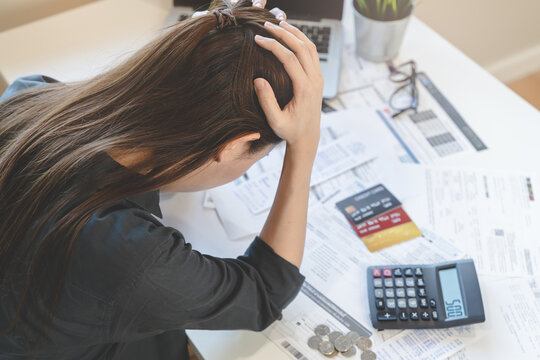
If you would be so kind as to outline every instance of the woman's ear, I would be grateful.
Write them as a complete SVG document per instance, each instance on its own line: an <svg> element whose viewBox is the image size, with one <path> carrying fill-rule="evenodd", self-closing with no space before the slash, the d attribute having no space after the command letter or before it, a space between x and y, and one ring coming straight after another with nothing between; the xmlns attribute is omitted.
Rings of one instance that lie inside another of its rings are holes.
<svg viewBox="0 0 540 360"><path fill-rule="evenodd" d="M216 162L227 162L238 159L248 153L250 147L252 142L261 138L261 134L257 132L255 133L251 133L245 134L240 136L235 139L229 141L225 146L218 154L216 158Z"/></svg>

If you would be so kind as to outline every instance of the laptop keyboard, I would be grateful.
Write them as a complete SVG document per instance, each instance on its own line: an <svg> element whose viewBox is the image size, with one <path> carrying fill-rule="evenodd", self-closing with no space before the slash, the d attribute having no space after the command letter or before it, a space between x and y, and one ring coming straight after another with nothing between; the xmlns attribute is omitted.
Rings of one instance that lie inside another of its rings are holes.
<svg viewBox="0 0 540 360"><path fill-rule="evenodd" d="M319 53L322 54L328 54L330 36L331 32L331 28L327 26L307 25L302 25L290 23L300 29L316 46ZM178 21L183 21L190 18L190 16L185 14L181 14L178 19Z"/></svg>
<svg viewBox="0 0 540 360"><path fill-rule="evenodd" d="M331 28L327 26L307 25L300 25L292 23L290 24L298 28L316 45L317 49L320 54L328 54L330 36L331 32Z"/></svg>

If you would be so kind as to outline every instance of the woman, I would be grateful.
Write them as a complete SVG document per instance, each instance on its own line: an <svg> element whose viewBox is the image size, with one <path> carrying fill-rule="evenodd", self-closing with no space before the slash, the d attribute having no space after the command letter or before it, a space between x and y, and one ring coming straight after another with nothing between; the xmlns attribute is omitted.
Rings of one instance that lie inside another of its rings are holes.
<svg viewBox="0 0 540 360"><path fill-rule="evenodd" d="M295 297L304 279L298 270L303 254L310 175L317 147L323 82L315 46L297 29L284 22L278 23L272 14L244 0L232 5L228 2L216 2L209 13L177 25L118 66L85 82L61 83L41 75L20 79L6 91L0 104L0 251L1 299L0 318L0 359L187 359L185 329L243 329L262 330L279 317L282 309ZM160 224L159 191L197 191L223 184L239 176L283 139L287 147L279 188L267 222L244 255L234 259L220 259L194 252L179 231Z"/></svg>

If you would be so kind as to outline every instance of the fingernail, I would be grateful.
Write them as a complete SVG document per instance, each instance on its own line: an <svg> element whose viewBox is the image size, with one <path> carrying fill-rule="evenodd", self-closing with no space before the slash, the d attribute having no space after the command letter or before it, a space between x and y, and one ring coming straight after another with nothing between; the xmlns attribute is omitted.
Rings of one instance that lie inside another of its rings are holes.
<svg viewBox="0 0 540 360"><path fill-rule="evenodd" d="M260 78L256 79L255 79L254 83L255 87L257 90L261 90L264 89L265 85L265 81L262 79L258 79Z"/></svg>
<svg viewBox="0 0 540 360"><path fill-rule="evenodd" d="M279 22L280 26L284 26L285 24L285 26L290 25L284 20L283 20Z"/></svg>
<svg viewBox="0 0 540 360"><path fill-rule="evenodd" d="M276 17L277 20L281 20L282 22L284 20L284 16L282 14L278 14Z"/></svg>
<svg viewBox="0 0 540 360"><path fill-rule="evenodd" d="M274 24L268 21L265 21L264 26L267 27L271 27L275 26Z"/></svg>
<svg viewBox="0 0 540 360"><path fill-rule="evenodd" d="M264 39L263 37L259 35L255 35L255 40L258 41L263 41Z"/></svg>
<svg viewBox="0 0 540 360"><path fill-rule="evenodd" d="M255 1L252 3L254 7L262 7L261 2L259 1Z"/></svg>

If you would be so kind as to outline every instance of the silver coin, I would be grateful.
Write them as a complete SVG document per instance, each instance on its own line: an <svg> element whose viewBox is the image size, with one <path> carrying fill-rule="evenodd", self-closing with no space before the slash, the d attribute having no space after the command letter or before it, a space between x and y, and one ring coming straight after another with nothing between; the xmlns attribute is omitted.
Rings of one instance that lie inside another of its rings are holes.
<svg viewBox="0 0 540 360"><path fill-rule="evenodd" d="M341 354L343 355L343 356L348 358L353 357L357 354L357 348L355 346L351 346L351 348L347 351Z"/></svg>
<svg viewBox="0 0 540 360"><path fill-rule="evenodd" d="M372 345L372 341L369 338L365 337L360 337L357 341L356 343L360 350L364 351L370 349Z"/></svg>
<svg viewBox="0 0 540 360"><path fill-rule="evenodd" d="M323 340L320 336L316 335L311 337L308 339L308 346L313 349L318 350L320 344Z"/></svg>
<svg viewBox="0 0 540 360"><path fill-rule="evenodd" d="M349 350L353 344L349 338L345 336L341 336L335 339L335 347L338 351L342 352L345 352Z"/></svg>
<svg viewBox="0 0 540 360"><path fill-rule="evenodd" d="M335 340L339 337L344 335L341 332L337 331L333 331L328 335L330 342L332 342L335 346Z"/></svg>
<svg viewBox="0 0 540 360"><path fill-rule="evenodd" d="M349 338L354 345L358 340L360 337L360 336L357 332L353 331L350 332L345 335L345 336Z"/></svg>
<svg viewBox="0 0 540 360"><path fill-rule="evenodd" d="M333 344L329 341L322 341L319 345L319 351L324 355L328 356L333 354L335 349Z"/></svg>
<svg viewBox="0 0 540 360"><path fill-rule="evenodd" d="M316 327L314 331L316 335L323 336L325 336L329 334L330 332L329 326L322 324Z"/></svg>
<svg viewBox="0 0 540 360"><path fill-rule="evenodd" d="M365 350L361 355L361 360L375 360L377 358L375 353L369 350Z"/></svg>

